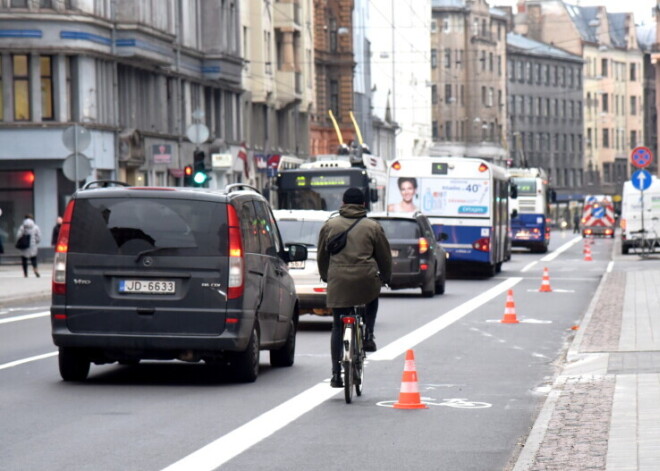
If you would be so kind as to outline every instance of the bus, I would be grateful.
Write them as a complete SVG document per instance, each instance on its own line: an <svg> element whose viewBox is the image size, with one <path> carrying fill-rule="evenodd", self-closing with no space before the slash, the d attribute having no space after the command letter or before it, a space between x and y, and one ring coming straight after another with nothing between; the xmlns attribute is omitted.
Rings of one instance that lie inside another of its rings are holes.
<svg viewBox="0 0 660 471"><path fill-rule="evenodd" d="M510 217L508 204L510 189L509 176L504 168L481 159L454 157L419 157L395 160L389 167L387 212L420 211L429 218L436 236L448 253L449 268L471 264L490 277L501 271L502 263L510 258L511 242L509 236L509 225Z"/></svg>
<svg viewBox="0 0 660 471"><path fill-rule="evenodd" d="M316 161L303 163L297 168L282 169L278 171L276 183L277 187L277 197L276 208L281 209L300 209L334 211L338 210L342 204L342 197L345 190L351 187L357 187L363 191L368 209L374 211L384 211L387 168L383 158L363 152L360 159L349 155L330 155L318 156Z"/></svg>
<svg viewBox="0 0 660 471"><path fill-rule="evenodd" d="M547 253L550 240L550 204L554 199L554 190L550 189L546 172L540 168L510 168L509 173L512 183L517 189L517 198L509 201L512 216L511 221L511 235L513 247L523 247L537 253Z"/></svg>

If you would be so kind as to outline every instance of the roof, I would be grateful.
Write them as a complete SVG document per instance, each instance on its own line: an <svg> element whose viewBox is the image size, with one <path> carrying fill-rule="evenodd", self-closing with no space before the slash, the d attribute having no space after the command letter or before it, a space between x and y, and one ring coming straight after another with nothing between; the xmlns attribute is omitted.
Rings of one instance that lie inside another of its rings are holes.
<svg viewBox="0 0 660 471"><path fill-rule="evenodd" d="M583 62L581 57L570 53L562 49L560 49L549 44L534 40L524 36L514 33L507 33L507 47L513 47L525 53L540 56L557 58Z"/></svg>
<svg viewBox="0 0 660 471"><path fill-rule="evenodd" d="M432 0L432 8L456 8L465 9L466 5L464 0Z"/></svg>
<svg viewBox="0 0 660 471"><path fill-rule="evenodd" d="M624 13L608 13L607 16L608 17L610 41L615 47L619 47L623 48L627 47L627 44L625 32L625 25L628 14Z"/></svg>
<svg viewBox="0 0 660 471"><path fill-rule="evenodd" d="M584 7L576 5L564 4L567 10L570 18L572 19L582 38L584 40L591 42L598 42L597 29L599 24L598 15L599 7Z"/></svg>
<svg viewBox="0 0 660 471"><path fill-rule="evenodd" d="M644 51L649 52L652 46L656 41L656 26L655 22L650 24L636 26L636 31L638 44L641 50Z"/></svg>

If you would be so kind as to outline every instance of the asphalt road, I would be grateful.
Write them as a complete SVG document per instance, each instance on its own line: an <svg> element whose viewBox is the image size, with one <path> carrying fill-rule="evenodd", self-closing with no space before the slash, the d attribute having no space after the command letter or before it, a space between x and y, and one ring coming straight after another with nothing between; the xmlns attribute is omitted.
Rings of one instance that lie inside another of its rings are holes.
<svg viewBox="0 0 660 471"><path fill-rule="evenodd" d="M93 365L87 383L65 383L60 380L48 316L10 322L6 320L48 310L48 305L31 305L0 313L0 457L2 470L141 470L184 469L275 470L397 469L502 470L510 468L532 425L576 325L584 313L609 262L613 241L598 238L593 245L593 262L584 261L581 239L572 245L574 234L555 232L548 255L537 255L518 250L496 278L449 278L445 295L422 299L417 291L385 293L381 299L376 335L379 351L371 355L366 371L365 393L346 406L342 391L329 388L329 319L303 316L298 337L296 364L291 368L273 369L268 366L268 352L262 352L262 371L256 383L248 385L229 382L204 365L175 362L145 362L137 366ZM395 410L389 406L398 399L406 349L414 349L421 396L430 407L423 410ZM512 287L519 324L501 324L508 287ZM553 293L539 293L544 266L548 267Z"/></svg>

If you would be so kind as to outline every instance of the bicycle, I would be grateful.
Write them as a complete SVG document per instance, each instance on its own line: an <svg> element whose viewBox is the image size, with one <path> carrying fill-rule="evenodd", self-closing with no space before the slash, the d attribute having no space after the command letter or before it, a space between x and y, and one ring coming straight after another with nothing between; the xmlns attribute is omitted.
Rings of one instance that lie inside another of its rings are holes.
<svg viewBox="0 0 660 471"><path fill-rule="evenodd" d="M362 305L353 307L353 314L345 315L341 316L343 327L342 341L343 351L342 359L343 379L345 398L347 405L352 402L354 388L357 395L361 396L363 388L364 374L364 362L366 355L363 347L365 332L364 316L365 310L365 306Z"/></svg>
<svg viewBox="0 0 660 471"><path fill-rule="evenodd" d="M631 234L640 234L640 237L635 238L635 241L633 247L636 251L642 258L646 258L651 254L655 252L655 247L658 243L657 233L653 230L650 231L646 229L641 229L637 231L632 231ZM649 233L653 233L653 237L648 237Z"/></svg>

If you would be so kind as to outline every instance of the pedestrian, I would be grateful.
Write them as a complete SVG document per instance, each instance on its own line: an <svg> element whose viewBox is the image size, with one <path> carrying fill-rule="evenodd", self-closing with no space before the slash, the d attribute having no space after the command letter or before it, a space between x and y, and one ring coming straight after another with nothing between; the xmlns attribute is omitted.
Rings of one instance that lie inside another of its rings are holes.
<svg viewBox="0 0 660 471"><path fill-rule="evenodd" d="M33 268L34 273L36 277L40 277L37 264L38 245L41 240L41 235L39 227L35 224L32 214L27 213L17 233L17 240L25 234L29 235L30 242L27 248L20 250L23 271L24 273L24 277L28 277L28 260L29 260Z"/></svg>
<svg viewBox="0 0 660 471"><path fill-rule="evenodd" d="M56 219L56 225L53 227L51 241L51 246L56 246L61 226L63 219L59 215Z"/></svg>
<svg viewBox="0 0 660 471"><path fill-rule="evenodd" d="M580 226L581 218L577 209L574 213L573 223L573 233L579 233L580 231Z"/></svg>

